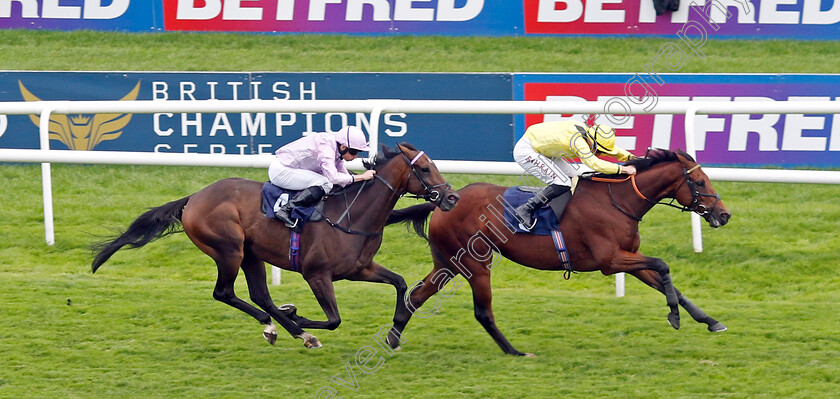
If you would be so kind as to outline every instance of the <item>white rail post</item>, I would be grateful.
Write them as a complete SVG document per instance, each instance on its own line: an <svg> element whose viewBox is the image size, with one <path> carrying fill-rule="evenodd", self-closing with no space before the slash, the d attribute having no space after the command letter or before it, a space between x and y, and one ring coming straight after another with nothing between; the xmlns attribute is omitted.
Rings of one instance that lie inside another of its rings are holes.
<svg viewBox="0 0 840 399"><path fill-rule="evenodd" d="M282 279L282 269L276 266L272 265L271 284L277 286L281 285Z"/></svg>
<svg viewBox="0 0 840 399"><path fill-rule="evenodd" d="M375 105L371 111L369 120L370 124L369 139L369 145L371 149L368 156L373 157L377 154L379 145L379 122L381 114L383 110L383 105Z"/></svg>
<svg viewBox="0 0 840 399"><path fill-rule="evenodd" d="M51 163L42 163L42 182L43 202L44 216L45 236L46 244L51 246L55 244L54 222L51 180ZM40 146L42 150L49 151L49 133L50 115L52 111L49 107L45 107L40 114L39 128L40 140Z"/></svg>
<svg viewBox="0 0 840 399"><path fill-rule="evenodd" d="M625 296L625 273L621 272L615 274L615 283L616 297L621 297Z"/></svg>
<svg viewBox="0 0 840 399"><path fill-rule="evenodd" d="M696 159L695 125L697 108L694 106L689 106L685 114L685 130L686 152ZM691 211L691 223L694 253L701 253L703 250L703 246L701 224L701 217L696 213Z"/></svg>

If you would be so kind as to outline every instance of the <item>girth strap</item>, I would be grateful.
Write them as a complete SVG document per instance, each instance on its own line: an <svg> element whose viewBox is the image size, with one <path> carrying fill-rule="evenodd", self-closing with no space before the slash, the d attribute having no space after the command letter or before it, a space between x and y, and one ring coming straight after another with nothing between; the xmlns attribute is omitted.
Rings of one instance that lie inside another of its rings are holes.
<svg viewBox="0 0 840 399"><path fill-rule="evenodd" d="M564 279L569 280L571 273L576 273L573 269L568 252L562 234L559 230L552 230L551 235L560 260L563 268L565 270L564 275Z"/></svg>

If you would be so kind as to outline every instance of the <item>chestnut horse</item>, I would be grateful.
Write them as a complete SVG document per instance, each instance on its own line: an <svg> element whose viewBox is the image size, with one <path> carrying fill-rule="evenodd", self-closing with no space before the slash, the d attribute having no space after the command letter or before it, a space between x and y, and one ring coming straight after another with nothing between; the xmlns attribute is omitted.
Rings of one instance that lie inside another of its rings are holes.
<svg viewBox="0 0 840 399"><path fill-rule="evenodd" d="M668 321L676 330L680 326L678 305L682 305L696 321L707 324L711 332L725 331L726 327L700 310L673 286L668 266L662 259L645 256L638 252L640 241L638 222L651 208L665 198L683 205L680 209L699 213L714 228L728 223L730 214L714 190L707 176L696 162L686 153L652 149L646 157L628 161L639 171L634 177L581 179L559 223L574 271L599 271L606 275L622 272L631 274L664 294L670 310ZM413 313L428 299L459 273L469 281L473 293L475 317L506 354L526 355L514 348L496 326L491 305L490 269L497 253L519 264L542 270L564 270L551 237L517 233L499 217L505 208L513 209L501 199L506 187L476 182L458 191L462 199L451 213L434 212L428 222L428 237L424 232L427 216L436 208L431 204L422 204L393 211L387 223L412 222L416 233L429 241L434 267L424 280L409 291L406 304ZM389 340L395 346L411 315L395 325Z"/></svg>
<svg viewBox="0 0 840 399"><path fill-rule="evenodd" d="M278 335L272 317L294 337L303 339L305 347L321 347L320 342L303 328L334 329L341 324L332 282L343 279L392 284L397 290L395 320L401 320L409 314L403 299L407 287L402 277L373 261L374 256L380 247L386 219L400 197L408 192L424 198L443 210L453 209L458 198L429 157L405 142L392 150L386 148L371 162L365 161L364 166L377 172L373 180L354 183L328 197L324 209L324 220L307 224L300 239L300 272L308 283L327 317L327 321L314 321L297 315L294 306L276 307L271 298L266 281L265 262L284 269L290 269L290 231L281 221L266 218L261 211L261 182L236 178L221 180L191 195L152 209L137 218L121 236L93 246L99 251L92 264L93 273L118 250L127 245L133 248L141 247L158 238L183 230L195 245L215 261L218 271L218 277L213 294L214 298L248 314L264 325L264 337L273 345ZM240 269L244 272L251 299L259 308L239 299L234 292L234 282Z"/></svg>

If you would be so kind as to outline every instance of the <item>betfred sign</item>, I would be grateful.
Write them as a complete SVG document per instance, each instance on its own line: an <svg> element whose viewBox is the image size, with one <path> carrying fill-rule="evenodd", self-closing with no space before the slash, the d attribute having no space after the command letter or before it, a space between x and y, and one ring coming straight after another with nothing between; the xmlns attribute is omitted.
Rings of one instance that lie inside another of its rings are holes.
<svg viewBox="0 0 840 399"><path fill-rule="evenodd" d="M708 164L761 166L766 165L838 167L840 160L840 115L781 114L696 115L695 130L695 142L699 161ZM659 86L652 106L669 101L760 102L812 100L816 101L839 101L840 75L720 75L662 74L663 85ZM574 74L514 75L517 100L552 101L608 101L625 99L627 84L634 85L634 75L594 74L590 75ZM648 147L673 149L685 147L685 117L681 115L659 114L615 117L599 116L597 122L616 126L618 145L638 155L643 155ZM585 115L526 115L517 118L515 130L518 138L524 133L524 129L535 123L569 117L584 120Z"/></svg>
<svg viewBox="0 0 840 399"><path fill-rule="evenodd" d="M49 29L70 30L83 29L129 31L147 31L154 28L154 16L158 12L157 1L121 0L0 0L0 29Z"/></svg>
<svg viewBox="0 0 840 399"><path fill-rule="evenodd" d="M837 37L840 20L840 4L831 0L735 0L681 1L678 11L657 16L651 0L524 0L525 32L529 34L619 34L675 35L688 23L701 21L707 26L705 34L717 36L754 36L758 38L774 37L821 38L829 39Z"/></svg>
<svg viewBox="0 0 840 399"><path fill-rule="evenodd" d="M836 40L840 35L840 1L830 0L682 0L678 11L656 16L652 0L368 0L0 0L0 28L73 30L82 29L142 32L155 31L198 31L288 33L339 33L381 35L411 34L422 35L514 36L529 35L627 35L723 37L730 38Z"/></svg>
<svg viewBox="0 0 840 399"><path fill-rule="evenodd" d="M494 26L492 19L498 16L504 19L504 14L497 14L494 10L508 8L487 4L484 0L255 0L163 0L165 30L210 31L308 32L323 32L372 33L427 32L454 33L468 29L480 34L487 32L485 25Z"/></svg>

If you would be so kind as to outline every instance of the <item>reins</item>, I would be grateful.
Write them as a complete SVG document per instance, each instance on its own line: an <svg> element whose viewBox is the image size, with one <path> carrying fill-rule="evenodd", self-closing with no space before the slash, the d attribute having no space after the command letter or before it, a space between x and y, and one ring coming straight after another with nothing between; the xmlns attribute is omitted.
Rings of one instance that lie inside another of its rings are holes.
<svg viewBox="0 0 840 399"><path fill-rule="evenodd" d="M654 206L659 204L666 205L681 210L682 212L689 211L697 213L701 216L713 211L720 200L719 194L714 194L700 193L695 187L695 183L690 179L689 174L701 167L700 163L688 169L683 168L683 175L684 179L674 191L674 197L670 202L665 202L660 199L655 201L647 198L639 189L636 182L636 175L631 175L624 178L609 178L594 176L588 178L593 181L608 183L608 190L612 205L622 213L634 220L641 222L642 218L634 215L620 206L615 200L612 190L612 184L630 181L635 192L639 197ZM683 184L688 184L692 197L692 203L688 206L674 204L676 194ZM702 204L697 203L700 197L712 197L716 199L715 204L710 211ZM698 208L702 207L702 213Z"/></svg>
<svg viewBox="0 0 840 399"><path fill-rule="evenodd" d="M369 232L354 230L340 225L346 216L348 223L352 224L350 210L357 200L367 185L367 181L363 181L353 200L347 203L347 192L343 192L346 208L337 221L333 222L330 218L324 215L324 219L328 224L337 229L348 234L368 236L379 236L383 234L383 231L373 232ZM439 187L444 186L450 187L448 182L441 183L430 187L421 177L414 167L414 164L424 155L424 151L419 151L411 161L401 149L400 152L402 156L409 166L409 177L412 171L425 190L425 195L413 195L410 197L424 199L427 201L437 201L440 197L440 192L432 190ZM374 178L386 185L393 195L397 193L393 185L384 178L375 173Z"/></svg>
<svg viewBox="0 0 840 399"><path fill-rule="evenodd" d="M346 216L349 224L353 224L350 220L350 209L359 197L367 184L367 181L363 181L355 196L348 206L347 201L347 192L343 193L345 201L346 209L340 216L337 222L333 222L328 216L324 215L324 219L328 224L337 229L348 234L351 234L367 236L378 236L383 234L383 232L366 232L343 227L339 224ZM373 176L384 183L392 192L396 192L390 183L389 183L383 178L377 175Z"/></svg>
<svg viewBox="0 0 840 399"><path fill-rule="evenodd" d="M647 201L650 202L640 191L637 186L635 178L635 175L631 175L623 179L616 179L591 176L590 180L598 182L603 182L608 183L608 190L611 202L613 206L625 215L638 222L643 220L639 217L635 216L623 208L615 201L612 189L612 183L622 183L630 180L634 189L638 196Z"/></svg>
<svg viewBox="0 0 840 399"><path fill-rule="evenodd" d="M633 189L639 197L645 200L648 200L648 198L642 194L638 187L635 179L635 175L631 175L623 179L612 179L600 177L594 177L596 176L591 177L591 180L594 181L612 183L620 183L629 180L631 181Z"/></svg>

